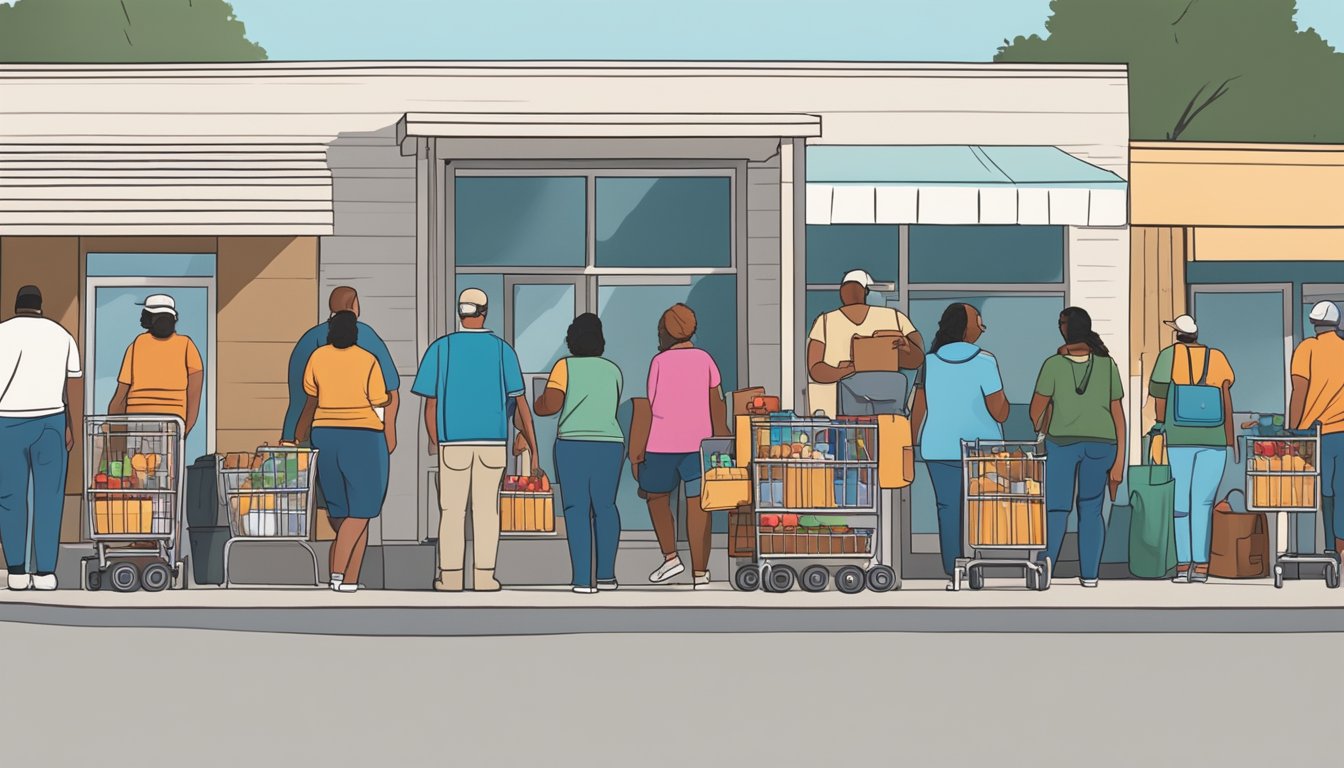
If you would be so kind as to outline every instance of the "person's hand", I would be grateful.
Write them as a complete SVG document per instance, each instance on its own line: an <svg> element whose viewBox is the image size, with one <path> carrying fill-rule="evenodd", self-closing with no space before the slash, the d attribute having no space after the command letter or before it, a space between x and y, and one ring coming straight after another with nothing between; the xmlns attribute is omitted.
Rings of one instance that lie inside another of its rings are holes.
<svg viewBox="0 0 1344 768"><path fill-rule="evenodd" d="M1111 469L1109 475L1109 485L1110 497L1113 503L1115 501L1119 486L1123 483L1125 474L1125 468L1122 462L1117 462Z"/></svg>
<svg viewBox="0 0 1344 768"><path fill-rule="evenodd" d="M632 462L631 466L632 476L638 482L641 463L636 462Z"/></svg>
<svg viewBox="0 0 1344 768"><path fill-rule="evenodd" d="M529 453L529 477L536 478L541 476L541 469L535 453Z"/></svg>
<svg viewBox="0 0 1344 768"><path fill-rule="evenodd" d="M855 367L853 361L843 361L834 367L837 373L837 378L845 378L854 374L855 372Z"/></svg>
<svg viewBox="0 0 1344 768"><path fill-rule="evenodd" d="M436 440L430 440L427 447L427 452L429 456L434 456L438 455L439 451L439 446Z"/></svg>
<svg viewBox="0 0 1344 768"><path fill-rule="evenodd" d="M519 456L528 450L528 445L524 436L520 433L516 435L513 446L513 456Z"/></svg>
<svg viewBox="0 0 1344 768"><path fill-rule="evenodd" d="M397 438L395 430L385 430L385 437L389 455L395 452L397 445Z"/></svg>
<svg viewBox="0 0 1344 768"><path fill-rule="evenodd" d="M283 447L297 447L297 442L292 440L286 440L282 438L278 442L278 446Z"/></svg>
<svg viewBox="0 0 1344 768"><path fill-rule="evenodd" d="M65 431L65 441L67 452L73 451L74 445L74 437L72 429L68 424Z"/></svg>
<svg viewBox="0 0 1344 768"><path fill-rule="evenodd" d="M909 351L911 348L911 344L905 334L898 332L893 338L893 348L902 351Z"/></svg>

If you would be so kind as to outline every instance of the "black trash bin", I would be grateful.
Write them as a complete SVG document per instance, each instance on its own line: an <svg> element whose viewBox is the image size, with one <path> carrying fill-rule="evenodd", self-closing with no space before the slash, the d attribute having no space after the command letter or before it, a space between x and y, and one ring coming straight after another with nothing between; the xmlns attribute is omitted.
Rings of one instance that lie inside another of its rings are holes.
<svg viewBox="0 0 1344 768"><path fill-rule="evenodd" d="M208 584L219 585L224 583L223 561L225 545L231 535L228 526L193 527L189 528L193 577L197 584Z"/></svg>

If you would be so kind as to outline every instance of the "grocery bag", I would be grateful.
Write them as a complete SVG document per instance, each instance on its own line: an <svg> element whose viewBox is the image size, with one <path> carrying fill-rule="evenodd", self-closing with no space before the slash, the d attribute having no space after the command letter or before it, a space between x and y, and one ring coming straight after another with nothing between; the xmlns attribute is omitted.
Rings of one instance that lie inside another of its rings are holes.
<svg viewBox="0 0 1344 768"><path fill-rule="evenodd" d="M1137 579L1163 579L1175 568L1174 515L1175 487L1169 466L1147 464L1129 469L1128 482L1132 512L1129 535L1129 570Z"/></svg>
<svg viewBox="0 0 1344 768"><path fill-rule="evenodd" d="M911 425L908 417L888 414L877 416L878 434L878 464L879 486L884 489L898 489L907 487L913 482L915 465Z"/></svg>

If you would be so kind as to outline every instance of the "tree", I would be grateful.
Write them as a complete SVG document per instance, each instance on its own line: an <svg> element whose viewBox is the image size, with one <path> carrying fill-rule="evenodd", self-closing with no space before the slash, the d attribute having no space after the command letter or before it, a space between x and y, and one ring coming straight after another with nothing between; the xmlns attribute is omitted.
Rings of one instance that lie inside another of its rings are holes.
<svg viewBox="0 0 1344 768"><path fill-rule="evenodd" d="M1295 0L1052 0L1046 39L1036 35L1005 40L994 59L1001 62L1129 63L1132 136L1137 139L1272 142L1344 142L1344 53L1337 52L1313 29L1300 30L1295 20Z"/></svg>
<svg viewBox="0 0 1344 768"><path fill-rule="evenodd" d="M0 62L21 63L196 62L265 60L267 54L261 46L247 39L244 23L235 16L231 4L225 0L18 0L12 5L0 5Z"/></svg>

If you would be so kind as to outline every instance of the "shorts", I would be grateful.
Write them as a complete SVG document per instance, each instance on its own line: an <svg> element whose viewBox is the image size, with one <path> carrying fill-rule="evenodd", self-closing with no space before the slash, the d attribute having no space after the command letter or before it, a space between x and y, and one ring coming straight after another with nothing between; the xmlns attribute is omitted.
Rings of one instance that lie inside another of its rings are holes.
<svg viewBox="0 0 1344 768"><path fill-rule="evenodd" d="M686 498L700 497L703 471L700 462L700 456L697 452L676 454L654 453L647 453L639 472L639 488L649 494L668 494L674 491L679 484L684 484Z"/></svg>
<svg viewBox="0 0 1344 768"><path fill-rule="evenodd" d="M387 492L390 462L384 433L380 430L326 427L312 429L312 443L317 452L317 480L326 500L328 516L333 519L350 518L369 519L378 517Z"/></svg>

